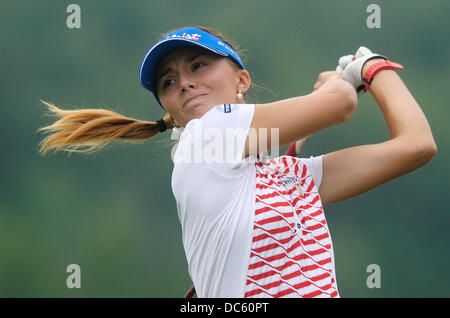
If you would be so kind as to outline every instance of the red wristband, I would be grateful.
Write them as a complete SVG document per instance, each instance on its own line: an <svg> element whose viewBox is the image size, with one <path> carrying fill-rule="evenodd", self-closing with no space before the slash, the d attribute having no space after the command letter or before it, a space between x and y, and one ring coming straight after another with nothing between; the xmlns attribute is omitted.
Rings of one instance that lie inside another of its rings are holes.
<svg viewBox="0 0 450 318"><path fill-rule="evenodd" d="M384 60L376 63L370 66L366 71L363 77L362 76L363 83L366 89L370 91L370 89L369 89L375 75L382 70L389 69L403 69L403 66L397 63L386 60Z"/></svg>

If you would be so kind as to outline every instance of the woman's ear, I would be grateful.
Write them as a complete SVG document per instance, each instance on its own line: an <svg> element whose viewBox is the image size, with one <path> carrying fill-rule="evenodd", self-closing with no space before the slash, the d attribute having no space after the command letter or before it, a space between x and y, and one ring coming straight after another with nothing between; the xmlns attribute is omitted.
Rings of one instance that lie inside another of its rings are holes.
<svg viewBox="0 0 450 318"><path fill-rule="evenodd" d="M238 91L242 91L243 94L245 94L249 89L251 85L251 78L249 72L246 70L241 69L238 73Z"/></svg>

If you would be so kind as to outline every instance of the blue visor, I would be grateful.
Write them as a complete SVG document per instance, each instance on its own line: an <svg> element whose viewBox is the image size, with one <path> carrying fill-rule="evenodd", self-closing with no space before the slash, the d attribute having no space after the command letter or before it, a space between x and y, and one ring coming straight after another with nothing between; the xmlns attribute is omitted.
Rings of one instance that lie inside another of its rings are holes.
<svg viewBox="0 0 450 318"><path fill-rule="evenodd" d="M179 47L190 45L199 46L222 56L228 57L235 61L243 70L245 68L238 54L228 45L218 38L211 34L196 28L184 28L171 33L159 40L156 44L151 47L142 60L139 71L139 78L142 86L153 93L159 104L162 106L157 96L156 89L155 74L156 68L160 60L169 52Z"/></svg>

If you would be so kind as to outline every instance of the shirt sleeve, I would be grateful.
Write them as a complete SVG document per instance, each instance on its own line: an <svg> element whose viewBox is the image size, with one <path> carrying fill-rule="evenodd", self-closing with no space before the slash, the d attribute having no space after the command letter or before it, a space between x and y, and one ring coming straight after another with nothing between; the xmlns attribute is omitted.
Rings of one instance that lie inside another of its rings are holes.
<svg viewBox="0 0 450 318"><path fill-rule="evenodd" d="M248 167L251 161L247 158L242 159L246 141L254 114L254 104L223 104L215 106L211 109L200 118L191 120L187 125L182 137L185 145L190 145L193 149L194 156L193 157L195 163L204 165L219 176L226 178L236 178L241 177Z"/></svg>
<svg viewBox="0 0 450 318"><path fill-rule="evenodd" d="M303 163L307 165L309 172L310 170L316 186L318 190L319 188L322 180L323 168L323 155L319 155L321 156L315 156L317 157L312 156L309 158L303 158L301 159Z"/></svg>

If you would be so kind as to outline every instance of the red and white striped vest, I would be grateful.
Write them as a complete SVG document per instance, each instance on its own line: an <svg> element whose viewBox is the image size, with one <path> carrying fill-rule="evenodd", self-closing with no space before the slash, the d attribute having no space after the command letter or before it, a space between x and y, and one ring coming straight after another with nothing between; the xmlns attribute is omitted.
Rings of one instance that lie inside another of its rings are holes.
<svg viewBox="0 0 450 318"><path fill-rule="evenodd" d="M339 297L335 276L333 249L331 238L318 191L311 174L307 167L300 158L288 156L282 156L264 163L260 161L256 161L256 196L253 235L245 292L245 297Z"/></svg>

